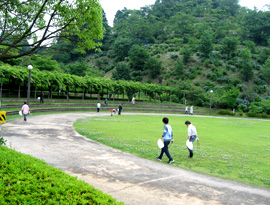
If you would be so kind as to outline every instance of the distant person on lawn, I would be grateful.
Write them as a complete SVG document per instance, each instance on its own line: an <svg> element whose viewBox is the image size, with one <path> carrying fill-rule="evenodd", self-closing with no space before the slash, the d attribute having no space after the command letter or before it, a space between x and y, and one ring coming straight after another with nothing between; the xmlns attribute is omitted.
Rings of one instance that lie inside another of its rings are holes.
<svg viewBox="0 0 270 205"><path fill-rule="evenodd" d="M44 94L45 93L41 92L40 97L40 103L44 103Z"/></svg>
<svg viewBox="0 0 270 205"><path fill-rule="evenodd" d="M188 114L188 106L186 106L185 110L185 114Z"/></svg>
<svg viewBox="0 0 270 205"><path fill-rule="evenodd" d="M190 121L185 121L185 123L188 128L188 138L189 142L191 142L192 144L192 148L193 146L193 142L195 141L196 137L198 142L200 140L197 138L197 132L195 126L192 125ZM188 158L192 158L193 156L193 148L191 149L187 147L189 151L189 155Z"/></svg>
<svg viewBox="0 0 270 205"><path fill-rule="evenodd" d="M97 112L101 111L100 110L101 105L99 101L97 104Z"/></svg>
<svg viewBox="0 0 270 205"><path fill-rule="evenodd" d="M191 106L190 109L190 115L193 115L193 106Z"/></svg>
<svg viewBox="0 0 270 205"><path fill-rule="evenodd" d="M173 134L172 127L167 123L169 123L169 119L166 117L165 116L162 120L162 121L164 124L163 133L160 139L163 139L164 141L164 146L161 150L160 156L156 158L158 161L162 161L162 159L164 152L169 159L169 164L173 163L174 161L171 156L168 149L168 145L169 145L171 141L172 143L174 142L173 138Z"/></svg>
<svg viewBox="0 0 270 205"><path fill-rule="evenodd" d="M23 103L25 104L21 107L23 108L21 109L24 116L24 121L27 121L27 116L30 112L29 106L28 106L26 102Z"/></svg>
<svg viewBox="0 0 270 205"><path fill-rule="evenodd" d="M123 105L121 103L118 108L118 115L121 115L121 113L123 109Z"/></svg>

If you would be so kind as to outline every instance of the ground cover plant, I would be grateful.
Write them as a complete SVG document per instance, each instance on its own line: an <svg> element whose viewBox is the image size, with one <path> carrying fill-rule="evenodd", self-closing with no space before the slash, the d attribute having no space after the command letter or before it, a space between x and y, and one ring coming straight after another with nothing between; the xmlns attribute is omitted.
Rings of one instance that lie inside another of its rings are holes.
<svg viewBox="0 0 270 205"><path fill-rule="evenodd" d="M0 144L0 204L75 204L122 204L124 203L118 202L109 195L105 194L86 183L66 174L58 169L55 168L42 161L28 155L22 154L5 146Z"/></svg>
<svg viewBox="0 0 270 205"><path fill-rule="evenodd" d="M192 116L169 116L169 123L173 129L175 142L170 145L170 152L175 161L172 165L197 172L232 180L239 182L262 187L270 188L270 163L269 159L270 155L270 121L250 119L224 118L196 117ZM81 134L89 138L120 150L134 154L154 161L161 151L157 146L157 141L161 135L163 130L162 118L165 116L157 115L150 116L138 115L117 116L99 117L88 118L80 120L74 123L75 129ZM190 120L197 128L200 145L194 142L194 159L187 159L188 153L185 144L187 137L187 128L184 124L185 120ZM167 163L168 159L164 155L162 163Z"/></svg>

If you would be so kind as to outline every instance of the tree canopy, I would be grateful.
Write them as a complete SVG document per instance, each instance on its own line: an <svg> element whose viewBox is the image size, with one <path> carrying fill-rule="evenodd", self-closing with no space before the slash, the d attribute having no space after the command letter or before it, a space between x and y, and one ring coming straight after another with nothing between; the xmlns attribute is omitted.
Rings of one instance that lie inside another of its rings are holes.
<svg viewBox="0 0 270 205"><path fill-rule="evenodd" d="M53 40L60 37L69 41L73 39L69 36L76 36L73 40L75 40L79 51L83 52L87 49L91 49L98 48L101 44L95 41L103 37L102 10L98 0L76 0L72 1L66 0L26 0L22 1L18 0L5 0L0 2L0 53L0 60L12 59L31 54L38 51L40 48L45 47L52 43Z"/></svg>

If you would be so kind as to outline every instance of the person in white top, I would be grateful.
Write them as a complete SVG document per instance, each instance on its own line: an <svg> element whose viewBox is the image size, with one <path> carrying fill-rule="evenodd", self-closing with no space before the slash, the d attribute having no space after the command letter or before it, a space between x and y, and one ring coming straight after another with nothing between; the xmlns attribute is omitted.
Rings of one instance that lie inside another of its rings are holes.
<svg viewBox="0 0 270 205"><path fill-rule="evenodd" d="M101 105L99 101L97 104L97 112L101 111L100 110Z"/></svg>
<svg viewBox="0 0 270 205"><path fill-rule="evenodd" d="M196 130L195 126L192 125L190 121L185 121L186 126L187 124L188 130L188 138L189 142L193 143L195 141L196 137L198 142L199 140L197 137L197 130ZM189 152L189 154L188 158L192 158L193 156L193 147L192 149L188 148Z"/></svg>
<svg viewBox="0 0 270 205"><path fill-rule="evenodd" d="M132 100L132 104L135 104L135 97L133 97Z"/></svg>
<svg viewBox="0 0 270 205"><path fill-rule="evenodd" d="M191 106L190 109L190 115L193 115L193 106Z"/></svg>
<svg viewBox="0 0 270 205"><path fill-rule="evenodd" d="M185 114L188 114L188 106L186 106L185 110Z"/></svg>
<svg viewBox="0 0 270 205"><path fill-rule="evenodd" d="M25 101L24 104L22 107L22 109L21 109L24 116L24 121L27 121L27 116L30 112L29 109L30 111L29 107Z"/></svg>

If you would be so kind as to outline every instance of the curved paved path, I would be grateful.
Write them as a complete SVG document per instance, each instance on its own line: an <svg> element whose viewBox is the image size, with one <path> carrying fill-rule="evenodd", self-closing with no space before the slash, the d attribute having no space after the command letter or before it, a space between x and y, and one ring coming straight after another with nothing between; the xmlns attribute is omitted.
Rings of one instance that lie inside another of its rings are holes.
<svg viewBox="0 0 270 205"><path fill-rule="evenodd" d="M10 145L18 151L25 153L44 160L49 164L54 166L73 176L77 176L78 178L111 195L119 201L123 201L127 204L133 205L142 204L160 205L167 204L173 205L192 204L270 204L270 189L266 189L248 186L234 182L213 177L199 174L161 163L145 159L122 152L103 145L86 138L80 135L73 129L72 125L76 120L87 117L108 115L108 113L77 113L67 114L61 114L30 116L27 123L19 119L12 121L1 126L5 131L1 133L7 141L7 145Z"/></svg>

